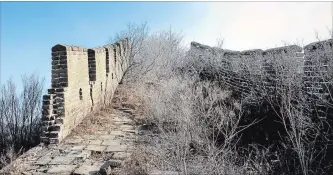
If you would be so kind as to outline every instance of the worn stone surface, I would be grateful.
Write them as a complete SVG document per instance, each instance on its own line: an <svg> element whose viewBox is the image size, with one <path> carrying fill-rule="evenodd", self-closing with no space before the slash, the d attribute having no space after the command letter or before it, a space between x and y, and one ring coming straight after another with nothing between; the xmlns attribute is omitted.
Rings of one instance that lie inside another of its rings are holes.
<svg viewBox="0 0 333 175"><path fill-rule="evenodd" d="M148 174L151 175L180 175L180 173L175 171L165 171L155 170L150 173Z"/></svg>
<svg viewBox="0 0 333 175"><path fill-rule="evenodd" d="M88 165L84 164L82 165L78 168L75 170L73 174L76 175L88 175L97 174L99 171L100 169L101 168L95 165Z"/></svg>
<svg viewBox="0 0 333 175"><path fill-rule="evenodd" d="M57 174L61 173L64 174L68 174L72 173L77 166L78 165L52 165L47 172L49 174Z"/></svg>
<svg viewBox="0 0 333 175"><path fill-rule="evenodd" d="M115 140L105 140L100 144L103 145L109 146L110 144L110 146L113 145L121 145L122 140L119 139Z"/></svg>
<svg viewBox="0 0 333 175"><path fill-rule="evenodd" d="M106 152L125 152L127 149L127 145L110 145L112 146L108 146L105 151Z"/></svg>
<svg viewBox="0 0 333 175"><path fill-rule="evenodd" d="M51 163L52 158L50 156L46 156L44 157L43 157L39 159L34 163L37 165L45 165L49 163L50 161Z"/></svg>
<svg viewBox="0 0 333 175"><path fill-rule="evenodd" d="M112 140L116 137L113 135L100 135L99 138L101 140Z"/></svg>
<svg viewBox="0 0 333 175"><path fill-rule="evenodd" d="M63 156L58 156L56 157L49 162L50 165L59 165L63 164L67 165L72 164L73 160L74 162L75 157Z"/></svg>
<svg viewBox="0 0 333 175"><path fill-rule="evenodd" d="M123 136L124 134L124 132L120 131L113 131L109 134L111 135L118 136Z"/></svg>
<svg viewBox="0 0 333 175"><path fill-rule="evenodd" d="M107 146L97 145L88 145L86 149L87 150L96 152L100 153L104 151L106 147Z"/></svg>
<svg viewBox="0 0 333 175"><path fill-rule="evenodd" d="M65 143L72 144L77 144L82 142L84 140L82 139L70 139L65 141L67 142Z"/></svg>
<svg viewBox="0 0 333 175"><path fill-rule="evenodd" d="M123 75L129 64L129 57L130 45L128 39L124 39L116 42L116 43L90 49L76 46L64 45L58 44L51 48L52 54L51 87L46 95L43 96L43 105L42 118L45 125L43 128L43 135L41 139L43 143L58 143L63 141L66 136L93 110L99 110L100 106L99 103L111 98ZM81 139L73 139L66 142L72 144L81 143Z"/></svg>
<svg viewBox="0 0 333 175"><path fill-rule="evenodd" d="M71 150L82 150L87 147L86 146L86 145L76 145L72 147Z"/></svg>
<svg viewBox="0 0 333 175"><path fill-rule="evenodd" d="M89 143L91 145L99 145L104 141L102 140L90 140Z"/></svg>
<svg viewBox="0 0 333 175"><path fill-rule="evenodd" d="M69 175L70 173L77 174L89 174L98 172L100 174L110 174L111 169L119 167L124 159L130 155L128 148L133 145L135 134L124 134L123 129L125 128L129 128L128 124L124 124L125 126L113 124L115 123L111 119L111 124L112 132L107 132L97 131L93 134L90 135L74 136L66 138L63 142L57 145L50 145L47 147L37 147L26 153L30 156L24 155L21 157L27 167L23 170L25 174L33 175L40 174L64 174ZM117 121L132 120L127 117L123 117L123 113L118 111L114 111L117 115L122 117L117 117ZM93 144L87 144L89 143L95 143Z"/></svg>

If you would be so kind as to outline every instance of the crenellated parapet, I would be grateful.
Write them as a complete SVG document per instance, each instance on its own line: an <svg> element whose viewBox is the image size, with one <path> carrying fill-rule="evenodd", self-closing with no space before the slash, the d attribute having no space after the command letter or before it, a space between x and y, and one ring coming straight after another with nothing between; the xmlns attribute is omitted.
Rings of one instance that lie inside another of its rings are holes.
<svg viewBox="0 0 333 175"><path fill-rule="evenodd" d="M224 66L220 66L221 68L219 74L223 79L225 83L231 86L234 90L242 92L249 92L249 88L258 87L263 87L270 93L274 93L277 91L281 91L281 87L288 86L300 86L300 88L304 88L307 93L317 97L322 102L324 101L329 102L329 94L332 94L333 56L332 39L323 41L312 43L303 48L297 45L293 45L263 50L259 49L242 51L232 51L219 48L210 47L196 42L191 42L191 48L188 54L204 59L208 59L212 56L218 56L217 58L224 61L219 64L229 65L226 70ZM256 78L258 80L252 80Z"/></svg>
<svg viewBox="0 0 333 175"><path fill-rule="evenodd" d="M51 89L48 89L48 94L43 96L43 133L41 138L43 143L58 143L68 135L73 128L81 122L84 117L94 110L98 109L103 105L111 101L112 96L128 65L122 65L122 69L117 69L117 63L113 64L112 61L121 62L127 62L128 57L119 55L129 55L128 40L120 40L114 44L88 49L82 47L56 44L51 50L52 60L52 70Z"/></svg>

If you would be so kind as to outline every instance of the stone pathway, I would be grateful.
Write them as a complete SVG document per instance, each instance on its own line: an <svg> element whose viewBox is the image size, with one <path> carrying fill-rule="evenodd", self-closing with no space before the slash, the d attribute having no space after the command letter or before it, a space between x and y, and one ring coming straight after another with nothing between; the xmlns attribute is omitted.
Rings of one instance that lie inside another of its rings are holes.
<svg viewBox="0 0 333 175"><path fill-rule="evenodd" d="M136 139L137 131L132 120L130 118L130 108L122 108L115 110L110 114L112 127L112 131L106 131L102 129L90 135L74 136L67 138L59 145L50 145L47 147L43 147L39 146L29 150L26 154L21 157L21 164L25 164L25 169L23 174L30 175L58 174L65 175L73 174L76 175L99 174L103 175L110 174L114 174L125 158L128 157Z"/></svg>

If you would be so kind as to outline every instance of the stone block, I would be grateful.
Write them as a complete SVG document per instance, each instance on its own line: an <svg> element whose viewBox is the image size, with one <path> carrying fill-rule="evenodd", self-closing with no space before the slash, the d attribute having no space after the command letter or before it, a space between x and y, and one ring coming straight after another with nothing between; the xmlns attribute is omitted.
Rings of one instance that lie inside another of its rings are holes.
<svg viewBox="0 0 333 175"><path fill-rule="evenodd" d="M84 150L86 147L86 145L76 145L72 147L71 150Z"/></svg>
<svg viewBox="0 0 333 175"><path fill-rule="evenodd" d="M55 124L51 126L47 129L50 131L60 131L61 125L62 124Z"/></svg>
<svg viewBox="0 0 333 175"><path fill-rule="evenodd" d="M101 145L102 141L103 140L90 140L89 143L91 145Z"/></svg>
<svg viewBox="0 0 333 175"><path fill-rule="evenodd" d="M97 174L99 171L100 169L101 168L95 165L81 165L80 167L75 170L73 174L76 175L88 175Z"/></svg>
<svg viewBox="0 0 333 175"><path fill-rule="evenodd" d="M110 135L118 136L122 136L125 134L121 131L111 131Z"/></svg>
<svg viewBox="0 0 333 175"><path fill-rule="evenodd" d="M114 145L121 145L121 143L122 141L118 139L119 140L105 140L100 144L103 145L109 146Z"/></svg>
<svg viewBox="0 0 333 175"><path fill-rule="evenodd" d="M136 131L131 129L125 129L122 131L129 133L136 133Z"/></svg>
<svg viewBox="0 0 333 175"><path fill-rule="evenodd" d="M67 139L65 142L69 144L78 144L82 143L83 139L79 138L76 138L72 139Z"/></svg>
<svg viewBox="0 0 333 175"><path fill-rule="evenodd" d="M52 138L57 138L59 134L59 131L52 131L49 133L49 137Z"/></svg>
<svg viewBox="0 0 333 175"><path fill-rule="evenodd" d="M47 101L50 100L51 96L50 98L50 95L43 95L43 100Z"/></svg>
<svg viewBox="0 0 333 175"><path fill-rule="evenodd" d="M84 134L83 139L87 140L91 140L96 139L96 136L94 135L85 135Z"/></svg>
<svg viewBox="0 0 333 175"><path fill-rule="evenodd" d="M155 170L150 173L148 174L151 175L180 175L180 173L175 171L163 171Z"/></svg>
<svg viewBox="0 0 333 175"><path fill-rule="evenodd" d="M119 127L122 129L125 130L132 130L135 128L131 125L123 125Z"/></svg>
<svg viewBox="0 0 333 175"><path fill-rule="evenodd" d="M78 165L52 165L47 172L49 174L61 174L59 173L64 174L71 174L77 166Z"/></svg>
<svg viewBox="0 0 333 175"><path fill-rule="evenodd" d="M104 151L107 152L125 152L127 149L127 145L110 145L112 146L107 146L106 150Z"/></svg>
<svg viewBox="0 0 333 175"><path fill-rule="evenodd" d="M55 123L58 124L63 124L64 120L63 118L59 117L55 119Z"/></svg>
<svg viewBox="0 0 333 175"><path fill-rule="evenodd" d="M49 138L49 143L52 144L58 144L59 143L59 139L57 138Z"/></svg>
<svg viewBox="0 0 333 175"><path fill-rule="evenodd" d="M54 165L66 165L70 164L74 161L75 157L65 156L57 156L49 162L49 164Z"/></svg>
<svg viewBox="0 0 333 175"><path fill-rule="evenodd" d="M77 158L83 160L84 160L90 157L91 155L91 151L85 150L73 150L66 155L68 157L72 157Z"/></svg>
<svg viewBox="0 0 333 175"><path fill-rule="evenodd" d="M89 159L89 158L85 160L84 161L82 164L83 165L92 165L97 162L95 161L97 160L91 159Z"/></svg>
<svg viewBox="0 0 333 175"><path fill-rule="evenodd" d="M86 148L86 150L93 151L99 153L103 152L106 148L106 146L98 145L88 145Z"/></svg>
<svg viewBox="0 0 333 175"><path fill-rule="evenodd" d="M51 156L48 156L46 155L42 157L37 160L34 164L37 165L46 165L51 162L52 159Z"/></svg>

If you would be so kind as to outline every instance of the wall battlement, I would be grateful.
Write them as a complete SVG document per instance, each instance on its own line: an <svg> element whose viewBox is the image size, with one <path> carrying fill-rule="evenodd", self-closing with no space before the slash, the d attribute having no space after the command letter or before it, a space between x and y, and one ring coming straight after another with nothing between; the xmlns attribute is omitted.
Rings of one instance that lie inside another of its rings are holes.
<svg viewBox="0 0 333 175"><path fill-rule="evenodd" d="M116 88L129 64L130 45L128 39L124 39L116 42L116 43L90 49L76 46L62 45L58 44L52 47L52 72L51 87L48 91L48 94L43 96L43 115L42 119L43 123L43 131L41 139L43 143L58 143L68 135L72 129L80 123L84 117L94 110L98 109L103 105L109 104Z"/></svg>
<svg viewBox="0 0 333 175"><path fill-rule="evenodd" d="M191 48L189 52L190 56L199 57L202 59L208 59L212 56L218 56L220 63L213 63L227 66L220 66L219 75L223 80L224 83L240 93L246 93L250 92L251 88L263 88L267 90L267 94L281 90L280 87L288 86L288 83L295 83L292 85L299 85L309 95L309 99L320 99L320 103L324 103L328 101L333 90L332 88L333 72L333 39L312 43L307 45L303 48L296 45L275 48L264 50L258 49L242 51L232 51L219 48L211 47L194 42L191 43ZM254 81L249 78L254 78L258 77L258 80ZM316 102L318 107L319 102Z"/></svg>

